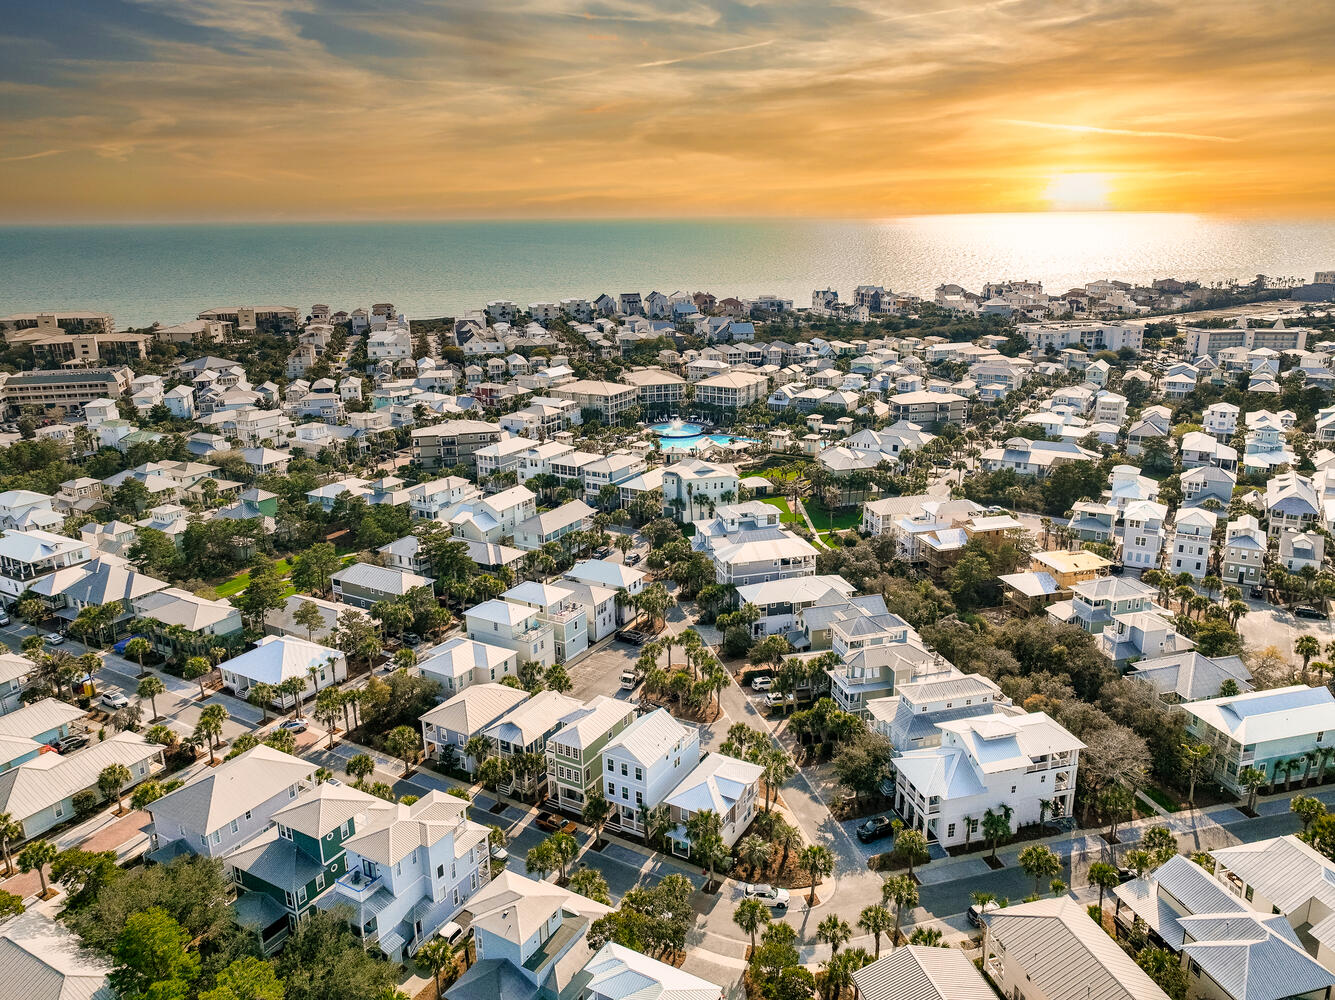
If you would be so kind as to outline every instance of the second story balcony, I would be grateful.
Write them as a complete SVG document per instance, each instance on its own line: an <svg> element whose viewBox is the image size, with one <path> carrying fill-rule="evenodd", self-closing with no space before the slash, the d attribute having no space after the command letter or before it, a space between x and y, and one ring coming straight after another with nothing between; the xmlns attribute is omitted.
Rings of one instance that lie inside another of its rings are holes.
<svg viewBox="0 0 1335 1000"><path fill-rule="evenodd" d="M347 872L335 882L335 890L353 902L360 905L365 902L380 888L386 883L380 873L373 876L359 868Z"/></svg>

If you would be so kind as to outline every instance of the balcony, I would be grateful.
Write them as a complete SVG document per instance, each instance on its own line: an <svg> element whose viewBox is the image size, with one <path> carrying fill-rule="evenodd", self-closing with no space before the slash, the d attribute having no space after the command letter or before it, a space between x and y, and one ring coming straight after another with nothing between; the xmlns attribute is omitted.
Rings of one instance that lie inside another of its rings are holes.
<svg viewBox="0 0 1335 1000"><path fill-rule="evenodd" d="M378 874L372 878L360 869L355 869L336 880L335 887L337 891L359 905L363 903L381 887L384 883L383 877Z"/></svg>

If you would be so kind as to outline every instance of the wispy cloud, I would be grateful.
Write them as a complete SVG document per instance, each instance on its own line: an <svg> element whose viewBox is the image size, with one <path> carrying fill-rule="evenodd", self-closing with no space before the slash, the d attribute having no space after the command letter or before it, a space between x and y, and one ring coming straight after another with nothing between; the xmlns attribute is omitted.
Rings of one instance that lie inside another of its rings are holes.
<svg viewBox="0 0 1335 1000"><path fill-rule="evenodd" d="M12 81L0 85L0 219L441 217L552 214L882 215L1038 209L1055 174L1107 174L1117 208L1335 212L1328 165L1335 160L1335 130L1327 126L1335 80L1327 39L1335 35L1335 4L1279 5L1258 20L1254 0L1215 0L1210 15L1163 0L790 0L419 0L387 7L364 0L131 0L116 4L84 4L75 20L41 9L7 22L0 45Z"/></svg>
<svg viewBox="0 0 1335 1000"><path fill-rule="evenodd" d="M40 159L61 154L66 151L62 149L47 149L41 151L27 154L0 158L0 162L19 162Z"/></svg>
<svg viewBox="0 0 1335 1000"><path fill-rule="evenodd" d="M1237 138L1188 132L1113 128L1076 124L1047 122L1007 118L998 120L1000 123L1056 131L1136 137L1141 138L1163 138L1205 142L1234 143L1243 141Z"/></svg>

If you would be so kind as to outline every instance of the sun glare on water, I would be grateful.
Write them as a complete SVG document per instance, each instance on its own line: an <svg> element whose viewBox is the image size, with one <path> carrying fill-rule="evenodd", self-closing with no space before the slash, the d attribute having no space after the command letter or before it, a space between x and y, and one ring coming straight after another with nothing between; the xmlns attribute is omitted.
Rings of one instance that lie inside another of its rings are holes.
<svg viewBox="0 0 1335 1000"><path fill-rule="evenodd" d="M1043 194L1051 210L1059 211L1095 211L1110 208L1111 175L1103 173L1059 173L1051 177Z"/></svg>

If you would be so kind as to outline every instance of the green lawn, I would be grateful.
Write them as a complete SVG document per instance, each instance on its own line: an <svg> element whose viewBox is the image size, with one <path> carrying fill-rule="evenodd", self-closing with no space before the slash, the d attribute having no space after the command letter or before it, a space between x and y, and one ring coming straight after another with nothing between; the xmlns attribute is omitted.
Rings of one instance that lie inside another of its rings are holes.
<svg viewBox="0 0 1335 1000"><path fill-rule="evenodd" d="M214 588L218 598L226 598L234 595L244 590L250 582L250 571L246 570ZM291 571L291 562L286 558L275 562L275 568L280 574L285 575Z"/></svg>
<svg viewBox="0 0 1335 1000"><path fill-rule="evenodd" d="M860 526L862 522L862 513L860 505L835 510L832 523L826 509L817 500L804 501L807 512L818 531L825 532L832 530L841 531Z"/></svg>

